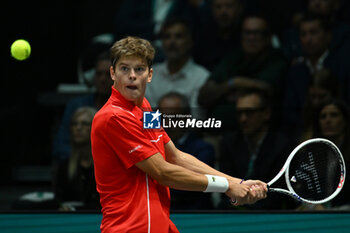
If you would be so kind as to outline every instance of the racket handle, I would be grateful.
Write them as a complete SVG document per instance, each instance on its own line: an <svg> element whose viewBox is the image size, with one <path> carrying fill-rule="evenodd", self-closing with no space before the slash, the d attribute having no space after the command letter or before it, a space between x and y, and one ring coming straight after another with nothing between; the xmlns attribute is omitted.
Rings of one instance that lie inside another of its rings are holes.
<svg viewBox="0 0 350 233"><path fill-rule="evenodd" d="M267 192L271 192L269 193L274 192L280 192L278 191L279 189L276 190L275 188L271 188L270 185L267 185Z"/></svg>
<svg viewBox="0 0 350 233"><path fill-rule="evenodd" d="M280 191L282 189L271 188L270 185L267 185L267 192L270 193L280 192L284 193L286 192Z"/></svg>
<svg viewBox="0 0 350 233"><path fill-rule="evenodd" d="M267 183L267 192L271 192L270 184L269 186Z"/></svg>

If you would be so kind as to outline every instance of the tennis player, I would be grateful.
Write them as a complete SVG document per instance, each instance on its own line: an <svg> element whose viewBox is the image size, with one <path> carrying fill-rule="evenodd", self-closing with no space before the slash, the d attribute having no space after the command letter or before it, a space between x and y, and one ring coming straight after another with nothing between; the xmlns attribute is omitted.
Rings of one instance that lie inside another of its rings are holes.
<svg viewBox="0 0 350 233"><path fill-rule="evenodd" d="M194 157L177 149L164 130L143 129L143 112L151 110L150 104L144 97L146 86L152 79L152 66L155 50L147 40L133 37L127 37L116 42L111 49L112 65L110 69L111 77L114 81L111 97L95 116L92 126L91 138L97 188L100 196L103 217L101 227L103 233L141 232L168 233L179 232L170 219L170 196L169 187L181 190L225 193L235 205L250 204L266 197L267 188L265 183L251 180L245 181L225 175L201 162Z"/></svg>

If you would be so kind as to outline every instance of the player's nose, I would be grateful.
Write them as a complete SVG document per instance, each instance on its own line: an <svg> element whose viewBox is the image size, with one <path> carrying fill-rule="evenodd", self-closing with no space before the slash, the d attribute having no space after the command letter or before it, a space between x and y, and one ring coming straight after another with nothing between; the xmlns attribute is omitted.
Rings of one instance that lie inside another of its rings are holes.
<svg viewBox="0 0 350 233"><path fill-rule="evenodd" d="M131 79L135 80L136 78L136 73L134 69L131 69L130 73L129 74L129 79Z"/></svg>

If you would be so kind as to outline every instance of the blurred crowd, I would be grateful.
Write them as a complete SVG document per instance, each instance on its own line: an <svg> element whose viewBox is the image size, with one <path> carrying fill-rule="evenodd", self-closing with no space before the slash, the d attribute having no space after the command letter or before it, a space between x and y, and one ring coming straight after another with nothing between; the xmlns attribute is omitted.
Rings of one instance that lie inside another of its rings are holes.
<svg viewBox="0 0 350 233"><path fill-rule="evenodd" d="M350 111L350 58L350 3L345 0L291 0L285 1L267 0L120 0L110 33L96 35L89 41L79 60L79 77L86 86L93 87L93 92L72 99L67 103L52 141L52 182L54 197L49 204L50 208L66 211L80 209L99 209L99 201L95 186L90 145L90 133L93 116L109 97L112 83L109 74L110 63L108 49L115 41L127 36L137 36L150 40L156 49L156 57L153 66L153 80L146 88L146 96L153 109L159 109L162 114L185 114L200 119L214 118L222 121L221 129L176 129L170 128L166 130L178 148L195 156L202 161L230 175L247 179L258 179L268 182L278 173L289 154L300 142L317 137L326 138L334 142L343 154L346 165L350 168ZM301 205L289 197L272 193L264 200L250 206L234 207L225 196L171 190L172 210L233 210L237 209L270 210L350 209L350 185L345 184L343 190L334 200L324 205L311 206ZM20 203L16 203L16 208L24 208Z"/></svg>

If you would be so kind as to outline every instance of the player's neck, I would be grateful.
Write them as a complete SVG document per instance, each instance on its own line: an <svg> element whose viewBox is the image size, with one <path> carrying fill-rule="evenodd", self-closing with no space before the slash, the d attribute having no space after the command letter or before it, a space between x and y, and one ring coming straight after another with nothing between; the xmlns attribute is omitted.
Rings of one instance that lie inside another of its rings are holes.
<svg viewBox="0 0 350 233"><path fill-rule="evenodd" d="M141 96L143 97L132 101L133 104L138 107L141 108L143 102L144 96Z"/></svg>

